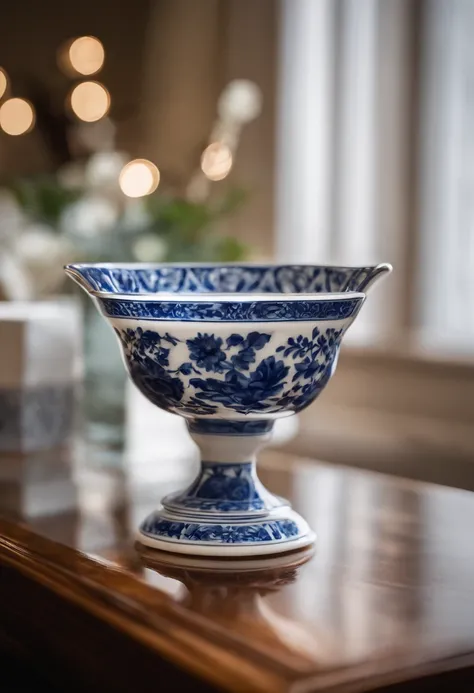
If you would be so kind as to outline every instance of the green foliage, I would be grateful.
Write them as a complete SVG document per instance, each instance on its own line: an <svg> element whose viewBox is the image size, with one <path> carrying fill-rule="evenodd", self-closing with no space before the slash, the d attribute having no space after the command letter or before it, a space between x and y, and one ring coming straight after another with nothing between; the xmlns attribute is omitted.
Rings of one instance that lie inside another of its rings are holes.
<svg viewBox="0 0 474 693"><path fill-rule="evenodd" d="M150 219L146 227L135 230L123 227L120 219L115 227L96 236L81 239L74 237L77 256L81 261L134 261L133 244L144 234L154 234L163 242L164 251L163 262L181 261L208 262L216 261L229 262L244 259L247 253L246 247L234 238L216 234L216 227L222 220L235 214L246 199L246 193L240 188L230 190L215 200L196 202L180 197L166 196L158 192L143 199ZM84 192L80 189L71 190L64 187L56 176L39 176L15 181L8 186L23 211L33 222L46 224L59 233L61 216L67 207L79 199ZM117 205L123 205L124 199L117 187Z"/></svg>
<svg viewBox="0 0 474 693"><path fill-rule="evenodd" d="M56 229L63 211L80 197L82 191L69 189L62 187L54 176L40 176L33 178L20 179L10 183L9 187L23 211L35 221L47 224Z"/></svg>
<svg viewBox="0 0 474 693"><path fill-rule="evenodd" d="M234 238L216 235L213 231L217 222L237 211L246 198L245 192L236 188L216 202L195 202L180 198L165 198L159 195L150 196L147 200L147 207L151 220L149 231L162 238L166 244L167 250L163 261L235 261L243 259L246 254L246 247Z"/></svg>

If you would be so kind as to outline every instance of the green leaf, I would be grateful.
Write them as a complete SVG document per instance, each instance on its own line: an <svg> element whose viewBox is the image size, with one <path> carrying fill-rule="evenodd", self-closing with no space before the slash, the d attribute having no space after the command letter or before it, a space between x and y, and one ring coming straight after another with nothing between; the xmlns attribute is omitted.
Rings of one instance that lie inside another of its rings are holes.
<svg viewBox="0 0 474 693"><path fill-rule="evenodd" d="M233 237L225 237L219 238L215 249L213 261L233 262L245 259L247 255L247 247Z"/></svg>
<svg viewBox="0 0 474 693"><path fill-rule="evenodd" d="M246 190L242 188L231 188L226 194L218 203L216 207L216 215L223 216L233 214L241 207L248 197L248 194Z"/></svg>
<svg viewBox="0 0 474 693"><path fill-rule="evenodd" d="M63 211L80 197L82 191L65 189L53 176L40 176L36 178L16 180L10 183L9 188L15 196L18 203L26 214L34 221L47 224L56 228Z"/></svg>

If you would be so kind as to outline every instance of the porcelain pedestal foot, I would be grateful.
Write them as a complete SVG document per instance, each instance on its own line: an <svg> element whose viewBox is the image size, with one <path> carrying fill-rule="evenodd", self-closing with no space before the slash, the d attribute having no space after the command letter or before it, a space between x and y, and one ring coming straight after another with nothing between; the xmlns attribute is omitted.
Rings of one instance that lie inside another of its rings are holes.
<svg viewBox="0 0 474 693"><path fill-rule="evenodd" d="M191 434L201 451L201 466L198 476L186 490L169 495L162 500L162 507L147 517L140 527L138 540L146 546L176 553L224 557L268 555L290 551L310 545L314 542L315 536L303 518L293 511L288 501L272 494L262 485L257 476L255 455L257 450L267 442L270 434L256 435L211 435L198 432L203 427L195 424L190 426Z"/></svg>

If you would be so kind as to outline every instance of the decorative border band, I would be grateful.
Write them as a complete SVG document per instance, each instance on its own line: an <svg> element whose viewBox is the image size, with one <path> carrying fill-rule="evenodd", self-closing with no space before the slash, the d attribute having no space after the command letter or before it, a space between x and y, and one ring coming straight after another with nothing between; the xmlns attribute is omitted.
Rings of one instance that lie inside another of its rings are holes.
<svg viewBox="0 0 474 693"><path fill-rule="evenodd" d="M255 544L282 541L297 537L299 533L298 527L294 521L289 519L269 521L264 523L244 524L213 524L171 521L152 514L141 526L140 530L143 535L151 538L181 543L207 542L214 544Z"/></svg>
<svg viewBox="0 0 474 693"><path fill-rule="evenodd" d="M330 320L347 319L357 312L363 301L363 297L334 300L289 300L231 302L227 301L218 302L210 301L189 302L177 301L162 301L158 298L152 301L140 301L110 298L97 298L102 313L108 317L129 319L178 321L235 322L250 322L255 321L264 322Z"/></svg>
<svg viewBox="0 0 474 693"><path fill-rule="evenodd" d="M205 435L245 436L255 436L262 435L270 431L274 424L274 420L246 420L242 421L211 418L196 418L198 419L188 420L187 422L190 433Z"/></svg>
<svg viewBox="0 0 474 693"><path fill-rule="evenodd" d="M155 294L160 292L191 293L303 293L363 291L366 285L380 272L389 269L384 266L354 267L340 267L305 265L269 265L265 266L225 264L221 265L175 265L171 264L159 265L86 265L67 265L67 272L87 290L118 294Z"/></svg>

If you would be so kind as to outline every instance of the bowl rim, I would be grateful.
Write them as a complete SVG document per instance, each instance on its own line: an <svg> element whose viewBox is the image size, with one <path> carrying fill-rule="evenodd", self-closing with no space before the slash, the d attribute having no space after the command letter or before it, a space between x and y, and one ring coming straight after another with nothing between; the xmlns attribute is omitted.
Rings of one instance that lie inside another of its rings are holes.
<svg viewBox="0 0 474 693"><path fill-rule="evenodd" d="M310 268L342 270L383 269L390 271L394 268L387 262L359 264L354 265L296 262L273 262L267 261L263 262L255 261L231 261L229 262L173 262L153 263L131 262L116 262L72 263L64 264L64 269L90 268L125 269L158 269L165 268L194 267L206 268L209 267L223 268L232 267L252 267L265 269L288 268Z"/></svg>
<svg viewBox="0 0 474 693"><path fill-rule="evenodd" d="M300 300L305 301L328 300L346 300L366 297L366 291L356 291L332 292L324 291L316 293L265 293L236 292L232 293L197 292L178 292L136 293L104 291L85 286L80 270L85 269L126 269L135 270L146 269L193 268L254 268L266 270L292 268L308 268L347 271L356 271L369 270L389 273L393 270L391 263L384 263L360 265L348 265L304 263L287 263L246 261L244 262L185 262L159 263L121 262L70 263L64 266L64 270L71 276L80 275L81 279L80 283L90 296L98 298L143 301L172 301L176 302L179 296L180 302L232 302L255 301L262 302L267 301Z"/></svg>
<svg viewBox="0 0 474 693"><path fill-rule="evenodd" d="M219 294L212 292L181 293L177 292L141 293L131 294L112 292L104 292L92 290L88 293L94 297L101 299L127 301L174 303L207 303L211 304L222 303L264 303L308 301L340 301L366 298L365 292L349 291L345 292L297 293L253 293L247 292L223 293Z"/></svg>

